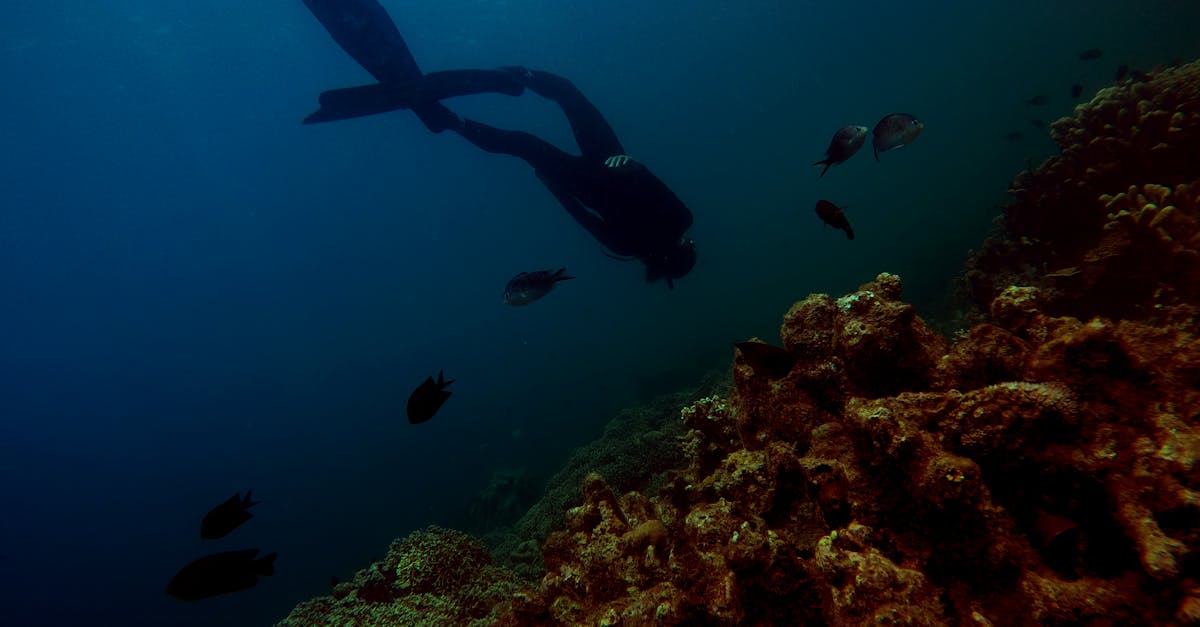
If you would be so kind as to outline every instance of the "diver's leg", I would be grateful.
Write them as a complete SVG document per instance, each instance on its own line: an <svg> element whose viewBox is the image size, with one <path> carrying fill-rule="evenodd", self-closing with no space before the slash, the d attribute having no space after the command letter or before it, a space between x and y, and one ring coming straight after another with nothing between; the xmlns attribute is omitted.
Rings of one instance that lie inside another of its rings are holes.
<svg viewBox="0 0 1200 627"><path fill-rule="evenodd" d="M524 84L536 93L559 104L568 119L578 145L585 158L602 160L612 156L624 154L624 150L611 127L596 107L568 79L548 72L523 70L526 80Z"/></svg>
<svg viewBox="0 0 1200 627"><path fill-rule="evenodd" d="M462 124L454 130L471 143L486 152L511 155L523 159L538 172L556 172L562 169L566 163L576 159L540 138L527 132L500 129L469 119L464 119Z"/></svg>
<svg viewBox="0 0 1200 627"><path fill-rule="evenodd" d="M377 0L304 0L304 3L339 45L366 70L382 83L406 83L421 77L421 72L394 23L386 11Z"/></svg>

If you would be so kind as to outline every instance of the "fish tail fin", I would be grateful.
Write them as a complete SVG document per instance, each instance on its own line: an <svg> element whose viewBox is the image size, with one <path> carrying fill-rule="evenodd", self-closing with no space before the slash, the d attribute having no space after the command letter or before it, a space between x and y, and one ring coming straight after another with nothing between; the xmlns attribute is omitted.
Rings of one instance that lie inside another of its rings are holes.
<svg viewBox="0 0 1200 627"><path fill-rule="evenodd" d="M814 162L813 166L824 165L824 167L821 172L818 178L822 178L829 169L834 162L830 159L825 159L825 160Z"/></svg>
<svg viewBox="0 0 1200 627"><path fill-rule="evenodd" d="M273 552L254 561L254 572L259 575L266 576L274 575L274 562L277 556L277 552Z"/></svg>
<svg viewBox="0 0 1200 627"><path fill-rule="evenodd" d="M443 375L443 371L439 369L439 374L437 382L437 386L440 388L443 388L455 382L454 379L445 380Z"/></svg>
<svg viewBox="0 0 1200 627"><path fill-rule="evenodd" d="M571 276L566 274L567 269L564 267L556 271L553 276L555 281L569 280L577 277Z"/></svg>
<svg viewBox="0 0 1200 627"><path fill-rule="evenodd" d="M252 489L248 489L245 496L243 498L241 504L243 508L247 508L257 504L262 503L259 501L252 500Z"/></svg>
<svg viewBox="0 0 1200 627"><path fill-rule="evenodd" d="M853 229L848 225L843 228L849 240L855 240L855 235Z"/></svg>

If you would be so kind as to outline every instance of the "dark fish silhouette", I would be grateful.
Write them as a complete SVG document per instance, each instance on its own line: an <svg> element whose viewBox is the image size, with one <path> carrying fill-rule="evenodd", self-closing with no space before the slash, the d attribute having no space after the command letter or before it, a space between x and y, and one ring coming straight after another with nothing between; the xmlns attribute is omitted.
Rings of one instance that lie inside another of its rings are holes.
<svg viewBox="0 0 1200 627"><path fill-rule="evenodd" d="M1034 106L1042 106L1049 103L1049 97L1043 94L1039 94L1026 100L1026 104Z"/></svg>
<svg viewBox="0 0 1200 627"><path fill-rule="evenodd" d="M503 297L505 303L514 306L523 306L544 297L553 289L557 282L576 278L565 274L567 268L561 268L557 271L541 270L530 272L521 272L511 279L506 286Z"/></svg>
<svg viewBox="0 0 1200 627"><path fill-rule="evenodd" d="M1127 64L1121 64L1116 70L1114 77L1114 81L1118 83L1123 82L1129 74L1130 68Z"/></svg>
<svg viewBox="0 0 1200 627"><path fill-rule="evenodd" d="M1072 98L1077 99L1082 95L1084 88L1083 84L1076 83L1071 86L1070 90L1070 94Z"/></svg>
<svg viewBox="0 0 1200 627"><path fill-rule="evenodd" d="M442 371L439 371L437 382L430 376L412 392L408 400L407 407L407 414L410 424L418 424L430 420L452 393L444 390L446 386L452 384L454 380L444 380Z"/></svg>
<svg viewBox="0 0 1200 627"><path fill-rule="evenodd" d="M1008 141L1017 141L1023 138L1023 134L1018 131L1011 131L1004 134L1003 138Z"/></svg>
<svg viewBox="0 0 1200 627"><path fill-rule="evenodd" d="M915 140L924 128L924 124L912 115L903 113L894 113L884 117L878 122L873 131L873 147L876 160L879 161L879 153L898 148L908 144Z"/></svg>
<svg viewBox="0 0 1200 627"><path fill-rule="evenodd" d="M1144 82L1150 80L1151 77L1150 74L1146 71L1138 69L1130 69L1130 79L1135 82Z"/></svg>
<svg viewBox="0 0 1200 627"><path fill-rule="evenodd" d="M1092 48L1078 53L1078 58L1083 61L1099 59L1103 54L1103 49L1097 48Z"/></svg>
<svg viewBox="0 0 1200 627"><path fill-rule="evenodd" d="M832 139L826 152L826 158L813 163L814 166L825 165L819 177L823 177L831 166L845 162L857 152L864 145L868 130L865 126L856 126L852 125L843 127L836 132Z"/></svg>
<svg viewBox="0 0 1200 627"><path fill-rule="evenodd" d="M245 497L241 497L236 493L231 497L208 512L202 520L200 536L206 539L220 539L254 516L247 509L261 502L251 500L251 490L247 490Z"/></svg>
<svg viewBox="0 0 1200 627"><path fill-rule="evenodd" d="M1046 124L1043 120L1035 118L1030 118L1029 123L1036 128L1045 128Z"/></svg>
<svg viewBox="0 0 1200 627"><path fill-rule="evenodd" d="M259 576L273 575L276 552L257 559L258 549L223 552L210 555L197 559L184 567L172 578L167 587L166 593L174 598L185 601L193 601L252 588L257 584Z"/></svg>
<svg viewBox="0 0 1200 627"><path fill-rule="evenodd" d="M740 342L735 344L745 363L758 375L774 379L781 378L787 375L795 364L795 358L785 349L761 342Z"/></svg>
<svg viewBox="0 0 1200 627"><path fill-rule="evenodd" d="M816 214L825 224L844 231L848 239L852 240L856 237L841 207L839 207L831 202L822 199L817 201L815 208Z"/></svg>

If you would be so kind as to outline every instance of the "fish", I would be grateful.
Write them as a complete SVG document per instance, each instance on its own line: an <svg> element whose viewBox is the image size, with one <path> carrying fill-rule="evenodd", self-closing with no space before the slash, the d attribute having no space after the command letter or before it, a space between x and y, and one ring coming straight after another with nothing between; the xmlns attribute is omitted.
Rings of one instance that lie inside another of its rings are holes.
<svg viewBox="0 0 1200 627"><path fill-rule="evenodd" d="M407 413L409 424L417 424L425 422L432 418L452 393L443 389L454 382L454 379L448 380L443 379L443 372L439 371L437 382L430 376L413 391L407 402Z"/></svg>
<svg viewBox="0 0 1200 627"><path fill-rule="evenodd" d="M1042 106L1048 103L1050 99L1045 94L1039 94L1032 97L1025 101L1027 105L1036 106Z"/></svg>
<svg viewBox="0 0 1200 627"><path fill-rule="evenodd" d="M273 552L260 558L258 549L242 550L216 553L198 559L183 567L169 582L166 591L168 595L183 601L193 601L252 588L257 584L259 576L269 576L274 574L274 564L277 554Z"/></svg>
<svg viewBox="0 0 1200 627"><path fill-rule="evenodd" d="M1114 77L1114 81L1118 83L1123 82L1129 74L1130 68L1127 64L1121 64L1116 70Z"/></svg>
<svg viewBox="0 0 1200 627"><path fill-rule="evenodd" d="M1011 131L1004 134L1003 138L1008 141L1017 141L1023 138L1023 134L1019 131Z"/></svg>
<svg viewBox="0 0 1200 627"><path fill-rule="evenodd" d="M558 282L576 278L565 274L567 269L563 267L556 271L544 270L519 273L508 282L503 295L503 299L506 304L513 306L523 306L533 302L547 295Z"/></svg>
<svg viewBox="0 0 1200 627"><path fill-rule="evenodd" d="M217 539L222 538L254 516L246 510L262 501L251 501L251 490L248 490L244 498L235 493L232 497L213 508L202 519L200 536L205 539Z"/></svg>
<svg viewBox="0 0 1200 627"><path fill-rule="evenodd" d="M924 124L912 115L903 113L893 113L882 118L876 125L873 131L873 146L876 160L879 161L879 153L901 147L914 141L924 128Z"/></svg>
<svg viewBox="0 0 1200 627"><path fill-rule="evenodd" d="M1146 71L1138 69L1130 69L1130 79L1135 82L1142 82L1149 81L1151 77L1150 74Z"/></svg>
<svg viewBox="0 0 1200 627"><path fill-rule="evenodd" d="M1076 83L1071 86L1070 90L1071 98L1078 99L1082 95L1084 88L1083 84Z"/></svg>
<svg viewBox="0 0 1200 627"><path fill-rule="evenodd" d="M781 378L787 375L795 365L796 360L787 350L760 341L735 342L735 346L740 353L744 362L751 368L754 374L773 379Z"/></svg>
<svg viewBox="0 0 1200 627"><path fill-rule="evenodd" d="M816 214L825 224L844 231L848 239L852 240L856 237L844 213L842 208L829 201L821 199L817 201L815 208Z"/></svg>
<svg viewBox="0 0 1200 627"><path fill-rule="evenodd" d="M834 135L827 149L825 159L814 162L812 166L825 165L819 177L823 177L832 165L843 163L853 156L864 145L868 130L865 126L850 125L841 128Z"/></svg>
<svg viewBox="0 0 1200 627"><path fill-rule="evenodd" d="M1045 128L1046 124L1042 119L1034 118L1029 119L1029 123L1036 128Z"/></svg>
<svg viewBox="0 0 1200 627"><path fill-rule="evenodd" d="M1079 60L1085 61L1098 59L1102 57L1104 51L1100 48L1093 48L1082 51L1078 55Z"/></svg>

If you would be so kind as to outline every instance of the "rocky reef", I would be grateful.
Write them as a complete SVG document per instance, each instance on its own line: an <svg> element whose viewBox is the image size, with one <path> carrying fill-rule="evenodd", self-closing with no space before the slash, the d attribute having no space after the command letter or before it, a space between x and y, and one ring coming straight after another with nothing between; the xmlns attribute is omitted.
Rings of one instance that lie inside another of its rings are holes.
<svg viewBox="0 0 1200 627"><path fill-rule="evenodd" d="M846 297L810 296L787 312L781 333L783 345L798 361L787 375L776 380L756 373L739 354L734 364L734 387L728 398L707 397L683 409L689 467L673 472L658 495L617 494L598 473L583 480L584 504L568 511L566 529L552 533L543 548L547 572L539 587L516 595L499 608L497 622L509 625L560 624L912 624L1164 624L1200 621L1200 341L1186 332L1127 321L1081 320L1044 314L1038 289L1010 288L991 305L995 323L979 325L952 347L931 331L900 297L899 279L887 273Z"/></svg>
<svg viewBox="0 0 1200 627"><path fill-rule="evenodd" d="M437 527L430 527L393 542L385 558L356 573L353 580L337 584L332 594L301 603L283 620L276 624L280 627L404 625L488 625L492 609L528 585L508 570L493 565L491 555L480 541L461 532Z"/></svg>
<svg viewBox="0 0 1200 627"><path fill-rule="evenodd" d="M982 310L1009 285L1038 286L1045 310L1052 315L1099 316L1186 325L1194 333L1200 301L1200 62L1163 69L1099 92L1091 101L1077 106L1073 116L1052 124L1052 135L1062 153L1016 177L1009 190L1013 198L998 223L1000 231L973 254L963 278L971 300Z"/></svg>
<svg viewBox="0 0 1200 627"><path fill-rule="evenodd" d="M595 445L576 455L543 498L495 545L502 569L475 539L434 528L394 544L388 557L336 588L334 594L302 604L280 625L862 625L1200 625L1200 185L1200 62L1159 71L1102 91L1053 128L1063 154L1017 177L997 233L970 257L964 277L979 322L950 341L934 332L903 298L900 278L886 273L841 298L812 294L785 313L776 354L756 343L735 350L729 388L677 400L667 425L660 410L625 415ZM774 360L763 368L754 352Z"/></svg>

